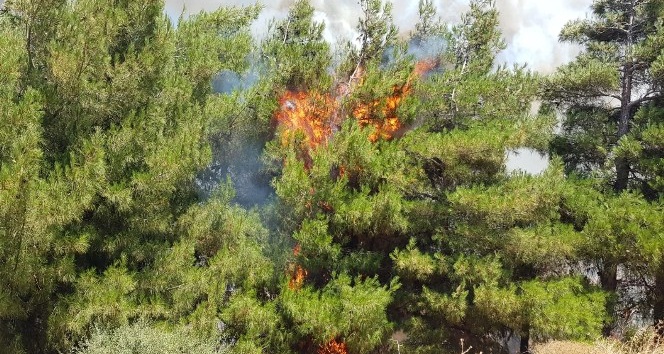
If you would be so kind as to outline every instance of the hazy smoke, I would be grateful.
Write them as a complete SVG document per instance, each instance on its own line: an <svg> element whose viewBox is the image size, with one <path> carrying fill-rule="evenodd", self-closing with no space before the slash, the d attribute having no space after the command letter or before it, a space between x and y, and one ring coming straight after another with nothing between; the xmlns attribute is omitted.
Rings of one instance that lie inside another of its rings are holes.
<svg viewBox="0 0 664 354"><path fill-rule="evenodd" d="M532 69L542 72L551 72L555 67L572 59L578 51L577 47L567 44L558 43L557 38L561 28L567 21L584 16L593 0L563 0L545 1L523 0L497 0L497 6L501 13L501 25L504 37L508 45L507 49L499 56L499 60L508 64L525 63ZM355 29L360 13L358 0L339 0L335 1L311 0L312 4L316 9L315 19L326 23L325 37L331 42L353 40L358 36ZM212 10L220 6L244 6L254 4L254 0L167 0L167 12L175 18L184 10L185 14ZM407 35L412 29L418 18L418 1L393 1L394 7L393 15L402 35ZM260 37L265 34L269 22L274 18L280 19L285 17L292 0L271 0L266 6L259 19L253 26L254 34ZM446 23L454 23L458 21L459 15L467 9L468 0L438 0L436 4L440 16Z"/></svg>
<svg viewBox="0 0 664 354"><path fill-rule="evenodd" d="M538 71L546 73L552 72L556 67L573 59L579 50L578 46L558 42L558 35L563 25L571 20L584 17L593 0L567 0L545 1L513 0L497 0L497 6L502 14L500 20L503 34L508 44L507 49L500 55L502 60L511 63L528 63L530 67Z"/></svg>
<svg viewBox="0 0 664 354"><path fill-rule="evenodd" d="M240 74L230 70L225 70L216 75L212 82L214 92L224 94L229 94L235 91L247 90L254 86L259 80L259 69L253 65L244 73Z"/></svg>
<svg viewBox="0 0 664 354"><path fill-rule="evenodd" d="M212 163L198 175L196 181L202 196L206 198L222 183L229 177L232 182L236 194L235 202L245 207L250 208L263 205L274 192L270 184L270 176L264 171L261 159L263 148L262 144L256 139L246 134L234 132L227 132L224 137L218 136L213 138L213 156ZM213 90L220 94L231 94L235 92L249 89L259 81L259 69L252 66L246 73L240 74L227 70L222 71L212 81Z"/></svg>
<svg viewBox="0 0 664 354"><path fill-rule="evenodd" d="M196 181L202 197L207 198L218 186L229 178L232 182L236 196L234 200L238 204L248 208L264 205L273 193L270 183L271 176L263 171L263 164L261 160L263 146L255 141L245 141L240 146L236 146L233 151L219 151L218 147L214 149L214 158L212 164L198 175Z"/></svg>

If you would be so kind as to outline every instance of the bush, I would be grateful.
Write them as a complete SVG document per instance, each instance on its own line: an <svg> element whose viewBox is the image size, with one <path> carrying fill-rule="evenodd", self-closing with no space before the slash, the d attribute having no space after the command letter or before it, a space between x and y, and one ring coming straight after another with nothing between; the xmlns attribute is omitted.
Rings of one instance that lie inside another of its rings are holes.
<svg viewBox="0 0 664 354"><path fill-rule="evenodd" d="M221 354L226 352L210 341L202 340L188 331L184 330L169 331L152 326L145 322L139 322L134 324L121 327L113 330L97 330L91 337L72 352L72 354L136 354L140 353L161 354Z"/></svg>

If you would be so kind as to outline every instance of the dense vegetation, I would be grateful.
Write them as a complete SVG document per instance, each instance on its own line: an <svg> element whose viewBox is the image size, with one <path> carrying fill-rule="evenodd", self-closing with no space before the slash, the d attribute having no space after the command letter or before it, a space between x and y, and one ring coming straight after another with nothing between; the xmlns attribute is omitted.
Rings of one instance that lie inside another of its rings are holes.
<svg viewBox="0 0 664 354"><path fill-rule="evenodd" d="M591 17L567 24L560 39L583 45L584 52L546 78L521 67L498 66L494 58L504 47L493 1L473 0L456 25L441 23L431 0L420 0L420 19L409 38L398 38L388 1L362 0L358 42L333 52L308 0L295 0L286 19L272 23L264 40L252 39L250 27L262 8L223 8L170 22L160 0L6 0L0 12L0 346L7 353L134 353L457 353L470 346L485 352L504 352L515 340L523 353L533 344L554 340L592 341L602 336L625 334L627 327L664 318L664 0L594 0ZM551 155L550 167L538 176L505 171L507 152L525 147ZM263 198L245 195L267 182L274 189Z"/></svg>

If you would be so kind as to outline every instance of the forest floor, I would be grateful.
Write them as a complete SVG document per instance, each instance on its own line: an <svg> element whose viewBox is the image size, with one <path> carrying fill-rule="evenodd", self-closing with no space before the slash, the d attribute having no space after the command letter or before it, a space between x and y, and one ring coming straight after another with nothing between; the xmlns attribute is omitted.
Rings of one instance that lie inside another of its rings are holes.
<svg viewBox="0 0 664 354"><path fill-rule="evenodd" d="M650 327L638 331L627 339L621 340L610 338L601 340L593 344L564 341L555 341L536 346L533 350L533 354L557 354L561 353L572 354L664 354L664 337L657 335L654 328Z"/></svg>

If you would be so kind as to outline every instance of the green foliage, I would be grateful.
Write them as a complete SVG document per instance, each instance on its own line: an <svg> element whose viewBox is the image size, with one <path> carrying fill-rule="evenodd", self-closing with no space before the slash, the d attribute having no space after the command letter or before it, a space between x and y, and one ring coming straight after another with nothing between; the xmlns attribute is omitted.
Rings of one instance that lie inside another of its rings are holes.
<svg viewBox="0 0 664 354"><path fill-rule="evenodd" d="M274 77L272 84L278 87L285 87L291 90L300 90L319 89L330 85L328 70L331 64L331 57L329 45L323 38L324 23L313 22L314 9L308 0L299 0L290 7L287 19L271 24L271 37L263 43L261 50L269 70Z"/></svg>
<svg viewBox="0 0 664 354"><path fill-rule="evenodd" d="M545 79L521 67L496 66L495 58L504 45L499 29L498 12L491 0L474 0L457 25L442 24L431 0L419 1L420 19L408 43L398 39L390 2L362 0L358 47L332 54L309 0L294 1L285 20L272 22L265 41L255 44L249 28L262 7L229 7L180 19L175 26L163 13L163 1L8 0L0 17L0 237L0 345L11 353L101 352L312 353L334 343L354 354L391 351L397 328L409 338L399 346L416 353L461 352L470 345L486 352L501 352L502 339L516 333L524 343L554 339L592 340L610 319L604 309L618 298L604 282L620 267L660 286L664 277L662 250L662 111L657 96L661 74L662 25L655 19L664 7L658 0L638 2L631 15L639 25L631 40L600 25L621 25L626 10L615 1L595 1L593 18L568 25L560 37L587 45L585 54ZM275 195L266 206L248 210L238 206L231 180L234 165L250 149L263 152L262 179L272 178ZM287 132L274 118L295 102L284 102L285 94L309 95L325 117L326 140L310 147L303 132ZM540 176L505 172L507 152L524 146L560 154ZM637 80L634 93L644 94L618 111L606 103L607 96L621 100L628 68ZM628 191L607 194L607 175L628 165ZM214 93L211 82L227 75L242 81L226 92ZM596 265L604 293L579 268ZM551 140L557 108L566 109L561 133ZM547 101L538 114L531 113L538 88ZM230 171L227 183L207 178L219 171ZM654 290L640 307L664 301Z"/></svg>
<svg viewBox="0 0 664 354"><path fill-rule="evenodd" d="M555 136L551 142L551 149L556 151L565 163L566 173L576 173L583 176L592 176L593 172L604 167L610 155L607 146L613 144L616 139L614 134L616 127L607 108L589 106L585 107L578 107L568 110L562 125L563 134Z"/></svg>
<svg viewBox="0 0 664 354"><path fill-rule="evenodd" d="M138 322L131 325L125 325L113 330L106 330L96 329L91 337L76 348L72 353L81 354L93 354L116 353L121 354L140 353L173 354L179 353L184 354L194 353L209 354L227 353L227 350L217 349L217 345L210 341L202 340L189 331L179 329L172 331L160 328L145 322Z"/></svg>
<svg viewBox="0 0 664 354"><path fill-rule="evenodd" d="M2 63L1 97L3 101L1 162L2 196L1 225L2 265L2 342L18 351L43 352L59 348L64 350L88 334L95 323L113 327L143 316L163 316L168 301L150 289L153 268L180 236L174 232L176 222L195 201L194 176L210 159L208 140L214 118L207 109L211 78L221 69L240 70L246 67L245 59L253 44L247 26L258 15L258 8L224 9L182 21L175 30L163 14L162 1L106 3L92 0L68 2L23 1L7 2L1 19ZM192 277L195 260L193 252L180 270ZM182 314L186 297L179 294L176 314ZM200 249L221 247L201 237ZM242 260L254 261L263 257L260 250L254 251L253 256ZM223 222L240 227L230 215ZM193 250L186 246L173 251ZM257 282L246 280L250 287Z"/></svg>
<svg viewBox="0 0 664 354"><path fill-rule="evenodd" d="M435 275L444 275L446 270L445 263L440 259L440 255L431 256L423 253L416 247L416 240L411 238L407 247L405 250L395 250L390 256L394 262L394 268L401 279L413 281L425 281L429 280Z"/></svg>
<svg viewBox="0 0 664 354"><path fill-rule="evenodd" d="M0 53L2 64L0 101L4 108L1 117L0 139L2 143L0 150L0 244L0 273L2 280L0 287L0 306L3 325L0 340L14 350L20 351L21 334L26 334L30 348L36 350L43 342L44 324L39 325L33 321L43 323L47 320L45 312L51 304L50 293L59 282L70 282L76 275L73 260L74 256L83 253L88 249L89 235L65 232L68 224L81 219L86 204L91 201L96 185L95 181L104 171L102 160L103 153L99 147L99 136L93 136L91 140L72 152L72 158L59 166L48 175L42 175L43 157L43 138L41 106L43 96L34 89L28 88L23 91L22 72L25 68L26 53L21 51L25 42L4 19L0 24L0 39L3 43Z"/></svg>
<svg viewBox="0 0 664 354"><path fill-rule="evenodd" d="M130 320L138 315L139 310L136 303L128 296L136 291L137 283L134 275L128 273L125 267L120 265L106 270L103 275L99 276L90 271L80 276L76 283L76 290L75 295L69 298L66 307L62 303L54 312L50 319L51 323L49 330L50 340L57 343L63 343L63 349L70 347L89 334L92 329L92 324L110 328L128 324Z"/></svg>
<svg viewBox="0 0 664 354"><path fill-rule="evenodd" d="M263 347L270 347L283 352L284 349L280 348L281 344L284 340L281 336L288 338L291 334L289 333L283 333L284 328L278 328L277 325L280 321L279 315L276 310L274 304L263 305L256 298L254 294L239 294L233 296L221 315L224 324L229 327L224 331L224 336L230 340L236 339L240 342L231 348L233 353L247 353L252 352L261 353Z"/></svg>
<svg viewBox="0 0 664 354"><path fill-rule="evenodd" d="M545 95L549 94L555 102L560 104L571 103L579 105L594 103L597 97L609 96L620 87L618 68L614 65L607 65L607 63L597 58L587 57L581 57L579 60L558 68L558 70L555 74L548 78L545 88Z"/></svg>
<svg viewBox="0 0 664 354"><path fill-rule="evenodd" d="M381 60L384 52L396 43L397 27L393 24L392 9L392 3L388 1L384 3L378 0L360 0L360 5L362 9L363 15L359 20L358 29L360 33L359 39L360 43L359 53L352 53L358 59L353 61L359 66L364 66L369 60Z"/></svg>
<svg viewBox="0 0 664 354"><path fill-rule="evenodd" d="M593 13L590 18L569 22L562 31L560 36L561 40L582 44L586 51L580 54L575 61L558 68L557 72L544 81L542 91L544 98L564 109L566 117L563 121L563 133L555 140L551 150L564 158L569 171L586 174L592 171L599 171L606 179L607 185L612 184L615 191L620 192L625 189L639 190L644 186L630 173L638 162L635 155L625 155L627 141L640 141L641 127L635 114L640 108L656 101L661 93L657 82L656 55L663 48L656 14L660 13L664 5L660 0L651 0L626 5L616 1L595 1L592 7ZM644 194L653 193L645 188Z"/></svg>
<svg viewBox="0 0 664 354"><path fill-rule="evenodd" d="M444 24L442 24L437 16L437 10L432 0L420 0L418 5L419 15L419 21L415 26L415 30L411 37L416 41L416 44L421 45L426 43L431 40L436 40L438 36L445 36L445 31Z"/></svg>
<svg viewBox="0 0 664 354"><path fill-rule="evenodd" d="M598 291L588 291L578 278L564 278L559 280L539 281L530 281L504 288L492 286L480 286L475 291L475 305L478 311L486 314L487 318L507 325L520 331L524 329L529 330L532 335L540 339L573 338L579 340L593 340L599 336L603 323L603 311L605 299L605 295Z"/></svg>
<svg viewBox="0 0 664 354"><path fill-rule="evenodd" d="M498 13L494 3L490 0L474 0L470 2L470 10L466 13L462 15L461 23L452 29L452 46L455 56L454 68L460 68L462 72L466 71L481 75L488 74L492 67L497 52L505 48L505 44L501 36L498 24Z"/></svg>
<svg viewBox="0 0 664 354"><path fill-rule="evenodd" d="M657 130L661 122L661 87L659 83L659 55L664 47L661 35L661 17L664 1L654 0L627 3L609 0L593 1L591 16L568 23L560 34L560 40L581 44L585 50L575 61L558 69L556 73L544 80L542 89L543 97L563 111L562 132L553 140L550 149L552 153L560 155L564 161L567 173L592 180L594 185L586 184L585 188L595 188L606 195L601 196L583 192L585 200L570 210L577 230L581 230L585 239L579 250L586 260L596 264L602 288L613 298L607 303L610 316L616 316L620 308L627 308L635 306L622 287L630 282L643 283L636 274L645 272L652 275L656 287L646 290L645 298L651 297L656 320L664 315L664 298L658 294L664 281L659 270L660 263L644 260L652 256L652 247L639 243L637 239L651 239L650 232L660 232L661 226L647 215L660 215L661 203L658 170L655 166L662 157L657 147L660 143ZM610 334L615 319L609 319L604 329L605 334ZM618 279L618 270L621 266L626 274L622 279Z"/></svg>
<svg viewBox="0 0 664 354"><path fill-rule="evenodd" d="M391 300L391 294L399 288L395 281L388 287L381 286L377 280L370 278L363 280L358 278L352 279L346 275L337 275L319 293L307 287L298 291L287 291L283 293L280 300L288 320L293 322L298 335L304 338L311 338L317 345L322 345L336 338L340 338L347 344L350 351L355 353L369 353L377 347L391 328L390 324L386 316L385 309Z"/></svg>

